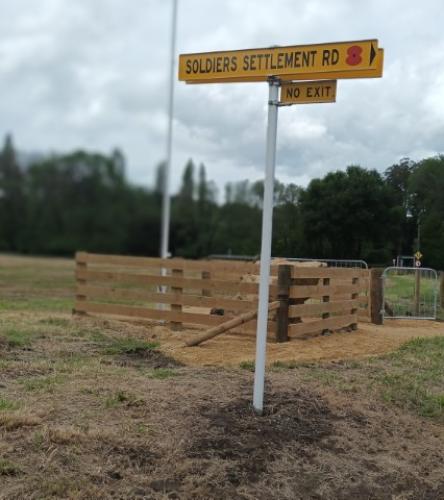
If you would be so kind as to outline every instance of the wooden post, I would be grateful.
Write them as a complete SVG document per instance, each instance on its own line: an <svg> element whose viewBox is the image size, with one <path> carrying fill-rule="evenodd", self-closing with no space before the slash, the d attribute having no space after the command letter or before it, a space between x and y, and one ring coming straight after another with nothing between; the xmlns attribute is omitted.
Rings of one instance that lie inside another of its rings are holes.
<svg viewBox="0 0 444 500"><path fill-rule="evenodd" d="M289 340L288 335L288 329L289 319L288 315L289 311L289 298L291 282L291 265L278 265L278 278L277 285L278 289L277 296L279 303L279 308L277 312L276 331L276 342L286 342Z"/></svg>
<svg viewBox="0 0 444 500"><path fill-rule="evenodd" d="M379 268L375 268L370 270L370 317L371 323L379 325L383 324L383 317L381 312L383 308L383 281L382 276L383 270Z"/></svg>
<svg viewBox="0 0 444 500"><path fill-rule="evenodd" d="M201 276L203 280L210 280L211 278L211 273L208 271L202 271L202 276ZM202 289L202 296L205 296L210 297L212 294L211 289Z"/></svg>
<svg viewBox="0 0 444 500"><path fill-rule="evenodd" d="M322 285L326 287L330 286L330 278L323 278L322 281ZM331 302L330 301L330 295L324 295L322 298L322 302L325 303ZM327 319L330 317L330 313L328 312L323 312L322 315L322 319ZM323 329L322 332L323 336L325 333L329 333L327 329Z"/></svg>
<svg viewBox="0 0 444 500"><path fill-rule="evenodd" d="M355 316L355 320L356 321L351 324L351 328L352 330L356 330L358 329L357 316L358 312L357 305L352 306L351 314ZM358 299L359 293L360 292L354 292L356 293L352 293L351 298L356 301ZM359 283L359 278L355 276L352 280L352 284L354 285L358 285Z"/></svg>
<svg viewBox="0 0 444 500"><path fill-rule="evenodd" d="M87 252L77 252L75 256L76 266L76 283L77 287L76 294L76 302L75 306L72 311L72 314L83 315L87 314L81 310L81 302L85 302L87 299L87 295L79 293L79 287L87 285L87 280L79 277L79 271L87 271Z"/></svg>
<svg viewBox="0 0 444 500"><path fill-rule="evenodd" d="M366 284L365 290L366 306L364 309L361 301L359 304L358 315L359 318L359 310L363 311L364 310L365 310L365 320L371 323L371 319L370 292L371 283L370 285L371 273L369 269L368 270L367 268L365 276ZM360 292L359 299L361 295L361 293Z"/></svg>
<svg viewBox="0 0 444 500"><path fill-rule="evenodd" d="M415 316L419 318L420 312L420 297L421 275L421 271L418 267L415 271L415 285L414 300L414 304Z"/></svg>
<svg viewBox="0 0 444 500"><path fill-rule="evenodd" d="M182 295L183 289L182 287L170 287L173 294L178 296L178 302L181 302ZM170 326L173 331L177 331L182 330L183 326L182 322L178 322L172 321ZM182 303L171 303L171 312L182 312ZM172 277L176 277L181 278L183 277L183 269L172 269Z"/></svg>

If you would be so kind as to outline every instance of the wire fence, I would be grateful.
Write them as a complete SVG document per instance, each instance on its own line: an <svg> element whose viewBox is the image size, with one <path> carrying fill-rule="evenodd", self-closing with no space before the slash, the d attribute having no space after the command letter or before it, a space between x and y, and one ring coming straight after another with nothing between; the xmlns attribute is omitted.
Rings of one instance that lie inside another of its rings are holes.
<svg viewBox="0 0 444 500"><path fill-rule="evenodd" d="M368 269L368 265L366 261L358 259L334 259L312 258L284 258L289 261L302 262L314 262L312 261L321 262L327 264L327 267L350 268L357 268ZM226 260L253 261L259 260L259 255L243 255L221 254L213 254L208 256L209 259Z"/></svg>
<svg viewBox="0 0 444 500"><path fill-rule="evenodd" d="M327 267L350 268L357 268L368 269L368 265L366 261L358 259L330 259L308 258L289 258L286 260L300 262L315 261L325 263L327 264Z"/></svg>
<svg viewBox="0 0 444 500"><path fill-rule="evenodd" d="M400 267L389 267L384 270L383 276L383 317L395 319L429 319L433 320L437 318L438 292L438 275L436 271L430 268Z"/></svg>

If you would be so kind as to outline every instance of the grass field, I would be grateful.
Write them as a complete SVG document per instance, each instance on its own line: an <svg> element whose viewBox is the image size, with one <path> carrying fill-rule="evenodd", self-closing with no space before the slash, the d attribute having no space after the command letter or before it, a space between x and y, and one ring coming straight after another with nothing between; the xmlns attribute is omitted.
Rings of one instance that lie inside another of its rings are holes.
<svg viewBox="0 0 444 500"><path fill-rule="evenodd" d="M267 371L266 413L258 418L250 408L253 363L245 362L237 367L187 366L166 355L153 328L105 319L71 317L74 289L72 260L0 257L0 499L93 499L97 498L144 499L400 499L444 499L444 335L413 340L383 356L319 363L276 360Z"/></svg>

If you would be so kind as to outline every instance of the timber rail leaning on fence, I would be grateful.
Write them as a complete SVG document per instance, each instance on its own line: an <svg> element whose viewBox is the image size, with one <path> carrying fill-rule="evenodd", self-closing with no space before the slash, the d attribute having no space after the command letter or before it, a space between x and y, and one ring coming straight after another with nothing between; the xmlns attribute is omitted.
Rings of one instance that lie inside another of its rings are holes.
<svg viewBox="0 0 444 500"><path fill-rule="evenodd" d="M258 280L259 267L258 263L208 260L165 259L92 254L79 251L76 255L76 275L77 283L76 300L74 312L80 314L114 315L128 318L167 322L176 330L184 328L206 328L219 325L236 316L257 308ZM369 272L365 269L352 269L317 267L303 267L290 263L271 265L270 301L279 301L280 306L276 313L270 314L268 326L269 338L282 342L292 337L303 337L344 328L355 328L361 317L368 318L370 309L368 302ZM256 329L256 321L252 321L240 327L233 333L254 336ZM166 287L166 293L160 293L158 286ZM159 309L159 303L168 305Z"/></svg>

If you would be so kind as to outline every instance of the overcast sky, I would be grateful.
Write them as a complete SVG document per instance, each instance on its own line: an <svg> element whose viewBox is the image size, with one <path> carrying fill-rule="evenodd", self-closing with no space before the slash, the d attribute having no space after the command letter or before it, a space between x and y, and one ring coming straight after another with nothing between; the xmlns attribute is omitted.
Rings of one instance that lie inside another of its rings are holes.
<svg viewBox="0 0 444 500"><path fill-rule="evenodd" d="M179 53L378 38L386 53L383 79L338 81L337 103L286 107L279 110L277 166L277 177L283 181L306 185L311 178L354 164L382 170L406 156L415 159L444 152L444 40L442 0L369 0L363 3L352 0L212 0L179 0L177 47ZM0 0L0 135L12 132L18 149L32 152L66 151L81 147L106 152L120 146L128 159L128 176L133 182L148 185L153 183L155 165L165 156L169 49L171 1L165 0ZM263 174L267 87L265 83L218 84L191 86L176 81L173 149L173 186L177 187L184 163L189 158L207 166L208 176L221 186L227 181L261 178Z"/></svg>

